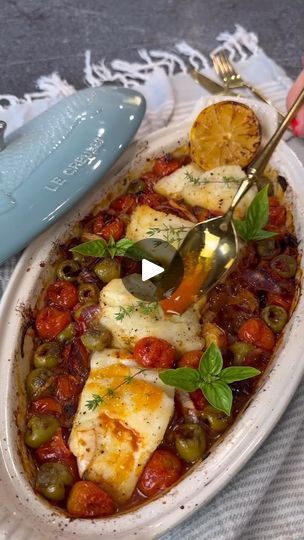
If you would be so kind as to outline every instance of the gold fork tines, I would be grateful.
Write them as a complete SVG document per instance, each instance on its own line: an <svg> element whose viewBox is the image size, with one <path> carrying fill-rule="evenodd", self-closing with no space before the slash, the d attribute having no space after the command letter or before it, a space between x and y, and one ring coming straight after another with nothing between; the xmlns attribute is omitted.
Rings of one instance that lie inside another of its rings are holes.
<svg viewBox="0 0 304 540"><path fill-rule="evenodd" d="M249 83L243 80L241 76L235 69L233 65L225 52L221 51L212 56L212 61L216 72L221 78L223 82L227 89L241 88L244 87L250 90L253 95L262 101L270 105L274 108L281 119L285 116L272 104L270 100L266 97L257 89Z"/></svg>

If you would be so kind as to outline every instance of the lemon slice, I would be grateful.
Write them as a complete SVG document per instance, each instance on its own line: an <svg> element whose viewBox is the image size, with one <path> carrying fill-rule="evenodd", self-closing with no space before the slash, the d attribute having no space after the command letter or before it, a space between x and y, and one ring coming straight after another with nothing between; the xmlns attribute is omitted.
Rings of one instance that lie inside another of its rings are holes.
<svg viewBox="0 0 304 540"><path fill-rule="evenodd" d="M261 130L259 121L256 115L247 105L232 101L223 101L214 104L202 110L192 126L190 133L190 147L193 160L202 168L206 170L212 169L219 166L235 164L243 168L247 166L255 156L259 148L261 140Z"/></svg>

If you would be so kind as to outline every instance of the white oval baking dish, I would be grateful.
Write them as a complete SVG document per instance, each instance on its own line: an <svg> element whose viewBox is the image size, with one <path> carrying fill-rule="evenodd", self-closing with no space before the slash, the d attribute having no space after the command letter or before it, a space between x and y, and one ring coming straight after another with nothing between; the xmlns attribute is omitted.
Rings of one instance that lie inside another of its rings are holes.
<svg viewBox="0 0 304 540"><path fill-rule="evenodd" d="M0 531L6 533L6 538L13 540L31 539L36 540L60 538L77 540L104 538L108 540L128 539L148 540L157 537L186 518L200 506L209 501L219 490L223 488L252 455L265 439L284 411L302 377L304 370L304 335L303 331L304 301L301 293L297 305L269 371L265 376L261 387L249 405L221 442L212 451L208 458L194 468L190 474L163 496L131 512L114 517L97 520L70 520L34 494L27 479L21 462L18 444L18 422L22 424L22 406L23 402L22 383L28 371L28 359L20 357L20 350L23 306L34 306L37 295L45 277L44 265L52 256L55 241L66 236L73 223L86 214L100 197L108 197L121 191L129 168L133 170L142 168L148 156L155 156L175 148L186 140L191 121L155 132L147 141L132 145L101 184L82 201L81 207L71 212L29 246L18 263L1 303L0 316L0 427L1 431L0 496ZM286 144L281 143L273 157L272 164L288 179L293 191L290 198L294 213L297 236L301 240L300 251L304 237L304 168ZM247 100L257 111L267 129L273 128L273 113L263 104ZM204 102L210 103L210 98Z"/></svg>

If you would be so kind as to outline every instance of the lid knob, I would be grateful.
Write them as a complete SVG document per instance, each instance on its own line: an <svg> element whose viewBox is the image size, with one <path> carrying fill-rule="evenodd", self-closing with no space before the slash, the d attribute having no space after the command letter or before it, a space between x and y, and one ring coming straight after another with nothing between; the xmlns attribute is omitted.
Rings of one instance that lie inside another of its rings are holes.
<svg viewBox="0 0 304 540"><path fill-rule="evenodd" d="M5 148L4 135L7 125L5 121L0 120L0 152Z"/></svg>

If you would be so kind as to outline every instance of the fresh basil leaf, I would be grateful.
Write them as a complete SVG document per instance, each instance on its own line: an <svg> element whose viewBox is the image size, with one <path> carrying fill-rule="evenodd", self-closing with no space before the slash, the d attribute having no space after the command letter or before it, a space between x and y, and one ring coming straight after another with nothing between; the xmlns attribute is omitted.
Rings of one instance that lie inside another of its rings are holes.
<svg viewBox="0 0 304 540"><path fill-rule="evenodd" d="M121 256L123 256L126 252L127 250L133 246L134 242L126 238L121 238L121 239L117 241L115 245L116 249L116 255Z"/></svg>
<svg viewBox="0 0 304 540"><path fill-rule="evenodd" d="M114 257L116 254L116 243L112 235L111 237L110 235L107 245L108 252L111 258L115 258Z"/></svg>
<svg viewBox="0 0 304 540"><path fill-rule="evenodd" d="M191 392L195 390L199 387L200 379L198 370L192 368L186 367L183 367L175 369L170 369L163 371L159 373L159 377L164 383L186 391Z"/></svg>
<svg viewBox="0 0 304 540"><path fill-rule="evenodd" d="M147 252L138 247L135 242L135 244L134 244L128 248L127 257L137 261L142 261L142 259L146 259L152 261L153 263L153 257Z"/></svg>
<svg viewBox="0 0 304 540"><path fill-rule="evenodd" d="M212 375L217 375L221 372L223 365L223 361L222 356L220 350L215 343L211 343L206 351L202 357L200 361L199 367L199 371L201 376Z"/></svg>
<svg viewBox="0 0 304 540"><path fill-rule="evenodd" d="M227 384L230 384L237 381L245 380L258 375L261 373L258 369L248 366L241 367L237 366L232 366L223 369L219 375L219 379Z"/></svg>
<svg viewBox="0 0 304 540"><path fill-rule="evenodd" d="M277 233L270 231L264 230L260 230L256 232L255 232L254 236L249 239L257 241L271 238L277 236Z"/></svg>
<svg viewBox="0 0 304 540"><path fill-rule="evenodd" d="M224 412L228 416L230 416L233 398L232 392L229 386L224 381L219 380L209 383L205 382L201 383L200 387L205 397L210 404L215 408L219 410Z"/></svg>
<svg viewBox="0 0 304 540"><path fill-rule="evenodd" d="M70 249L70 251L78 253L85 256L102 257L107 256L108 254L108 250L106 242L102 239L98 239L100 240L94 240L82 243Z"/></svg>
<svg viewBox="0 0 304 540"><path fill-rule="evenodd" d="M247 240L248 238L248 233L246 223L246 221L243 221L238 219L234 219L233 222L237 233L243 240Z"/></svg>
<svg viewBox="0 0 304 540"><path fill-rule="evenodd" d="M234 225L238 235L246 241L253 240L257 241L276 236L276 233L269 231L263 230L263 227L267 224L269 215L268 186L267 184L261 191L259 191L251 203L247 211L245 220L234 219Z"/></svg>
<svg viewBox="0 0 304 540"><path fill-rule="evenodd" d="M268 189L268 184L260 190L254 198L249 207L246 214L246 221L247 227L252 233L260 230L267 224L269 215Z"/></svg>

